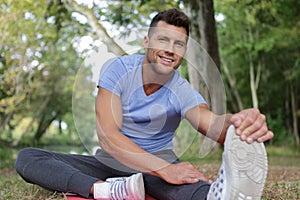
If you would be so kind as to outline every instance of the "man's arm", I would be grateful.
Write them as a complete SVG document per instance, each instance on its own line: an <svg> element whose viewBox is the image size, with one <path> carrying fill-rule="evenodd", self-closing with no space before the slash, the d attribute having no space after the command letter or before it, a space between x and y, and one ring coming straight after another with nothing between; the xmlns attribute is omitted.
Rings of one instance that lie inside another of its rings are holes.
<svg viewBox="0 0 300 200"><path fill-rule="evenodd" d="M169 164L163 160L151 155L145 151L127 137L120 132L120 128L122 124L122 111L120 99L118 96L104 89L99 88L97 97L96 102L96 127L100 145L105 151L118 160L124 164L134 169L144 172L153 172ZM153 161L148 163L150 164L145 165L145 161Z"/></svg>
<svg viewBox="0 0 300 200"><path fill-rule="evenodd" d="M241 140L251 143L254 141L264 142L273 138L273 132L268 129L265 116L257 109L245 109L238 113L234 114L228 114L220 115L214 114L205 104L201 104L187 111L186 116L187 120L191 123L193 127L201 133L214 140L222 144L224 143L228 127L232 124L236 127L237 134L240 135Z"/></svg>
<svg viewBox="0 0 300 200"><path fill-rule="evenodd" d="M116 95L100 87L98 91L95 108L96 112L96 128L100 146L109 154L122 163L131 168L160 177L166 181L173 184L195 183L200 180L209 181L196 167L189 163L185 162L177 164L171 164L145 151L119 131L122 124L122 110L120 98Z"/></svg>
<svg viewBox="0 0 300 200"><path fill-rule="evenodd" d="M227 129L230 125L231 124L230 120L232 115L231 114L221 115L217 115L210 111L207 105L205 104L201 104L187 111L185 118L186 116L186 118L196 130L205 135L211 139L218 142L222 144L224 143Z"/></svg>

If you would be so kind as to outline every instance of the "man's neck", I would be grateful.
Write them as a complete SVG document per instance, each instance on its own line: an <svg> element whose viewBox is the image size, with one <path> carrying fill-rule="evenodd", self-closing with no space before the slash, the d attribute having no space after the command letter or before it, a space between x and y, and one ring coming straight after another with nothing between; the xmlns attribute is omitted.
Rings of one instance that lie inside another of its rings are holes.
<svg viewBox="0 0 300 200"><path fill-rule="evenodd" d="M173 77L175 69L174 71L174 68L171 72L167 73L164 74L156 71L152 65L158 65L154 63L155 64L149 63L145 58L144 61L142 63L142 72L143 82L144 84L151 83L155 83L163 85L165 83Z"/></svg>
<svg viewBox="0 0 300 200"><path fill-rule="evenodd" d="M166 74L159 74L153 71L149 65L150 64L146 65L143 64L142 71L142 75L143 87L146 94L148 96L156 92L157 91L167 82L173 77L174 73Z"/></svg>
<svg viewBox="0 0 300 200"><path fill-rule="evenodd" d="M144 84L143 87L145 94L148 96L154 93L159 90L162 86L163 85L152 83L148 83L150 84Z"/></svg>

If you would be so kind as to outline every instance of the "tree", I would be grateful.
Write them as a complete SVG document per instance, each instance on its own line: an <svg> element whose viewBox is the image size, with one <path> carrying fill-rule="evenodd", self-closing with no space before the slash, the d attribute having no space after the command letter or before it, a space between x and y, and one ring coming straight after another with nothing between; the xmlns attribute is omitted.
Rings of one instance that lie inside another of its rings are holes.
<svg viewBox="0 0 300 200"><path fill-rule="evenodd" d="M215 17L213 1L209 0L194 1L185 0L184 5L185 9L191 20L191 36L195 41L199 43L200 47L193 46L192 51L199 49L197 57L197 66L188 65L189 77L192 86L202 94L209 103L212 103L211 107L215 112L220 114L224 112L223 102L224 94L221 88L217 85L217 81L215 77L210 76L214 63L217 68L220 71L221 66L219 54L217 34L215 21ZM214 88L208 92L208 87L205 83L207 84L212 84L211 88ZM204 81L203 77L208 77ZM207 83L207 82L211 80L211 82Z"/></svg>
<svg viewBox="0 0 300 200"><path fill-rule="evenodd" d="M40 54L34 54L40 49L38 36L39 38L38 29L43 33L42 29L39 29L44 26L43 20L41 21L39 16L43 11L43 3L37 2L20 2L17 4L12 1L8 1L1 4L1 45L0 44L1 52L1 73L2 77L0 87L1 95L0 100L1 130L5 130L7 126L11 131L16 126L21 119L17 114L28 109L27 102L28 93L31 93L32 89L32 82L33 72L36 67L34 60L38 58ZM31 6L37 9L31 12L30 11L30 6ZM16 19L19 23L14 23Z"/></svg>
<svg viewBox="0 0 300 200"><path fill-rule="evenodd" d="M299 1L220 1L216 0L216 12L225 18L218 23L218 32L221 50L222 64L228 68L227 73L224 74L229 86L231 87L229 91L235 91L228 97L235 97L230 99L229 104L231 110L236 111L237 108L242 106L249 107L258 107L269 116L269 128L275 132L275 137L273 141L277 142L289 134L289 130L293 129L295 142L299 143L299 135L297 128L299 121L297 118L298 102L295 93L299 87L299 82L296 77L299 73L298 68L299 58L295 57L299 44L299 24L296 22L300 15L296 11L299 6Z"/></svg>
<svg viewBox="0 0 300 200"><path fill-rule="evenodd" d="M1 28L2 34L0 49L1 72L0 103L1 127L2 131L1 138L11 138L14 130L26 117L32 120L24 130L23 135L27 135L29 130L33 133L36 140L39 140L54 120L63 120L64 115L71 112L71 108L72 86L76 72L80 65L80 58L73 48L72 43L73 38L83 29L81 25L72 21L70 15L60 0L55 2L27 1L17 2L13 1L1 2ZM18 23L14 23L16 18Z"/></svg>
<svg viewBox="0 0 300 200"><path fill-rule="evenodd" d="M122 37L127 37L134 28L142 28L149 25L149 17L158 11L170 8L177 8L184 9L191 19L192 25L190 46L193 51L189 50L181 71L185 72L188 65L189 74L188 78L195 89L199 90L206 98L212 110L218 113L224 113L224 90L220 82L220 71L227 87L227 105L230 112L236 112L246 107L257 107L269 116L269 127L280 134L275 133L274 144L287 136L293 136L295 143L299 144L299 73L299 22L300 18L297 10L300 6L297 0L286 1L282 0L242 1L223 0L179 1L164 0L159 4L155 1L144 0L138 1L111 1L101 2L93 1L93 5L79 4L74 1L50 0L46 2L40 1L6 1L1 3L0 13L0 119L1 139L5 138L9 141L13 140L12 133L25 118L30 120L24 131L26 135L30 132L35 135L37 140L44 134L53 120L68 121L70 127L75 127L70 120L72 88L76 72L83 63L81 62L86 54L80 54L75 48L76 41L82 36L89 35L105 44L116 55L121 55L127 52L117 44L112 31L118 30ZM88 88L92 90L93 85L90 81L90 71L83 72ZM83 23L74 17L80 13L87 18L87 23ZM93 94L77 93L75 98L79 99L85 95L91 96L86 100L90 103ZM222 20L217 21L217 36L214 16L223 16ZM111 30L106 27L109 22ZM216 66L217 71L211 71ZM220 45L220 56L218 51Z"/></svg>
<svg viewBox="0 0 300 200"><path fill-rule="evenodd" d="M191 39L189 49L186 58L190 61L188 64L189 80L193 88L200 92L206 100L212 111L219 114L223 114L225 111L225 91L221 77L221 73L220 71L221 67L215 19L214 5L212 0L202 0L198 1L190 0L184 0L184 8L191 21ZM200 150L199 152L200 156L206 156L213 148L218 149L220 146L205 137L200 137Z"/></svg>

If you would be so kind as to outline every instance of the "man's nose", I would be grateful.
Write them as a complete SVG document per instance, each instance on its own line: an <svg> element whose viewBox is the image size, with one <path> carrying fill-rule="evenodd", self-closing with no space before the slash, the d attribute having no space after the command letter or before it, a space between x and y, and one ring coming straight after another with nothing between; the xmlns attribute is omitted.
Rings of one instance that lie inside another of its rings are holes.
<svg viewBox="0 0 300 200"><path fill-rule="evenodd" d="M173 45L170 41L166 46L165 48L165 52L170 54L174 54L174 43Z"/></svg>

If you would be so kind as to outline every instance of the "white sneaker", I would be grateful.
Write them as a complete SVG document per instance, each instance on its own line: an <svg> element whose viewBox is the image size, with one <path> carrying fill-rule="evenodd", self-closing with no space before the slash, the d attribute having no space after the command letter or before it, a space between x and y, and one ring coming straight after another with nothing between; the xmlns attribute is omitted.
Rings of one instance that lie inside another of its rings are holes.
<svg viewBox="0 0 300 200"><path fill-rule="evenodd" d="M143 178L142 173L138 173L133 175L129 177L124 177L110 178L105 181L107 182L102 183L98 183L94 184L94 198L97 199L101 199L122 200L144 200L145 198L145 192ZM107 187L108 188L103 188L103 187Z"/></svg>
<svg viewBox="0 0 300 200"><path fill-rule="evenodd" d="M236 135L235 128L232 124L227 131L224 150L222 157L222 164L217 177L216 181L212 183L210 190L207 196L207 200L256 200L261 199L261 197L267 175L268 167L266 151L263 143L254 142L250 144L240 140L239 136Z"/></svg>

